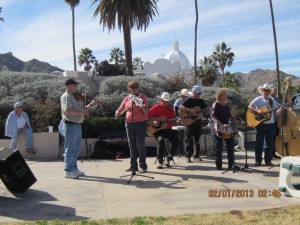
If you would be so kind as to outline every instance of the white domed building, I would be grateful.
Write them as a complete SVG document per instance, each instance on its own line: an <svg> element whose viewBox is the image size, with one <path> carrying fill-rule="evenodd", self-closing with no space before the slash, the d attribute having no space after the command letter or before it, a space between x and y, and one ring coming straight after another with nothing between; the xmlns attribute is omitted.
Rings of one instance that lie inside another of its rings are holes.
<svg viewBox="0 0 300 225"><path fill-rule="evenodd" d="M144 68L143 73L148 77L154 77L158 75L159 73L161 78L163 74L164 78L168 78L168 75L176 74L181 73L188 73L192 72L192 67L188 59L184 53L179 50L179 44L176 40L173 44L173 50L166 54L163 58L155 60L153 64L149 62L145 62L144 64Z"/></svg>
<svg viewBox="0 0 300 225"><path fill-rule="evenodd" d="M187 69L191 69L191 65L187 57L184 53L179 50L179 44L176 40L173 44L173 50L171 51L165 56L163 58L168 60L172 63L179 62L181 67L179 67L183 70Z"/></svg>

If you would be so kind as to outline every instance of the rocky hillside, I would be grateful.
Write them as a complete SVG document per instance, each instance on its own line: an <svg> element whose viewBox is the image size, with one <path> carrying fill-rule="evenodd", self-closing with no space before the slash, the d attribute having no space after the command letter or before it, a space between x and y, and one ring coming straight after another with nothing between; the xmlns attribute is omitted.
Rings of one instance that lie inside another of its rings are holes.
<svg viewBox="0 0 300 225"><path fill-rule="evenodd" d="M55 71L59 71L63 72L64 70L61 69L53 66L48 63L39 61L40 60L35 59L25 62L17 58L10 52L4 54L0 54L0 71L2 70L6 70L18 72L24 71L29 72L33 72L50 73Z"/></svg>
<svg viewBox="0 0 300 225"><path fill-rule="evenodd" d="M251 91L266 83L276 84L277 79L276 70L267 70L258 69L251 71L248 73L235 73L236 76L239 77L241 84L241 88L245 88L243 89ZM291 77L292 81L292 86L299 86L300 84L300 78L293 75L284 73L285 72L280 71L280 74L284 76L285 77Z"/></svg>

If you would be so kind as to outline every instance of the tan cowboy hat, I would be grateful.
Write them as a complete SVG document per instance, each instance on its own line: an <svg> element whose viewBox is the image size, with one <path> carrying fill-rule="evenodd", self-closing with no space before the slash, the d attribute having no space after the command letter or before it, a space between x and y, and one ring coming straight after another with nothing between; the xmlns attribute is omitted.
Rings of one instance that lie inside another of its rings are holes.
<svg viewBox="0 0 300 225"><path fill-rule="evenodd" d="M169 93L167 92L163 92L161 96L157 96L158 99L161 99L165 101L171 101L172 100Z"/></svg>
<svg viewBox="0 0 300 225"><path fill-rule="evenodd" d="M188 97L189 96L189 92L188 89L182 89L180 93L180 96L184 96Z"/></svg>
<svg viewBox="0 0 300 225"><path fill-rule="evenodd" d="M262 93L262 91L265 90L269 90L271 95L274 91L274 90L273 86L267 83L266 82L263 86L259 86L258 89L258 91L261 95Z"/></svg>

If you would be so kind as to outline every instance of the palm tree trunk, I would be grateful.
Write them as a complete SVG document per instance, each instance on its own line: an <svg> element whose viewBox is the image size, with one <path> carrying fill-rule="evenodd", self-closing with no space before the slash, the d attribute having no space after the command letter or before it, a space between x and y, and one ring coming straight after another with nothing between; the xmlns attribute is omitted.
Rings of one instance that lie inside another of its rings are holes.
<svg viewBox="0 0 300 225"><path fill-rule="evenodd" d="M74 71L77 71L76 56L75 41L75 12L74 14L75 9L76 8L72 7L72 32L73 48L73 53L74 67Z"/></svg>
<svg viewBox="0 0 300 225"><path fill-rule="evenodd" d="M125 58L127 66L128 71L128 75L133 76L132 58L132 53L131 36L131 30L127 19L124 19L123 26L124 43L125 53Z"/></svg>
<svg viewBox="0 0 300 225"><path fill-rule="evenodd" d="M280 81L279 63L278 52L277 44L276 31L274 16L272 2L272 0L269 0L271 13L272 21L273 32L274 40L275 50L276 62L276 66L277 82L277 86L278 96L281 96Z"/></svg>
<svg viewBox="0 0 300 225"><path fill-rule="evenodd" d="M194 67L195 79L196 84L197 82L197 35L198 19L198 11L197 0L195 0L195 6L196 14L195 29L195 33L194 48Z"/></svg>

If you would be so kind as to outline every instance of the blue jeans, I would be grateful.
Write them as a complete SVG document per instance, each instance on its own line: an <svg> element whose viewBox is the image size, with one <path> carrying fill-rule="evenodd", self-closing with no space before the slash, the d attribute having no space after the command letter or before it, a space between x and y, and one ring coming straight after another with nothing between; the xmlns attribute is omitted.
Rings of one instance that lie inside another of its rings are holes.
<svg viewBox="0 0 300 225"><path fill-rule="evenodd" d="M32 149L33 143L32 145L33 141L33 137L32 130L31 128L26 128L25 132L26 146L27 148ZM21 133L22 128L19 128L17 132L18 134L18 136L16 137L12 137L11 140L10 148L13 150L17 149L17 140Z"/></svg>
<svg viewBox="0 0 300 225"><path fill-rule="evenodd" d="M229 169L231 169L234 164L234 138L228 138L224 139L214 134L214 137L216 149L216 167L218 168L222 168L222 155L223 145L223 141L225 141L227 150L228 168Z"/></svg>
<svg viewBox="0 0 300 225"><path fill-rule="evenodd" d="M79 124L65 124L65 133L64 138L65 136L64 148L65 152L64 153L64 160L65 166L64 171L69 172L76 171L78 169L77 162L77 158L80 152L81 142L82 136L81 125Z"/></svg>
<svg viewBox="0 0 300 225"><path fill-rule="evenodd" d="M139 155L139 167L146 170L147 168L146 159L146 155L145 140L147 129L147 121L143 121L141 122L137 122L129 123L125 122L125 126L127 134L128 142L130 150L130 164L131 168L136 170L137 168L137 158Z"/></svg>
<svg viewBox="0 0 300 225"><path fill-rule="evenodd" d="M274 143L273 138L274 140L274 135L275 131L274 127L274 123L270 124L263 124L259 125L256 129L256 141L255 154L255 158L256 162L262 162L262 153L264 148L265 153L265 157L264 158L265 162L271 162L272 158L273 149ZM264 142L265 139L265 144Z"/></svg>

